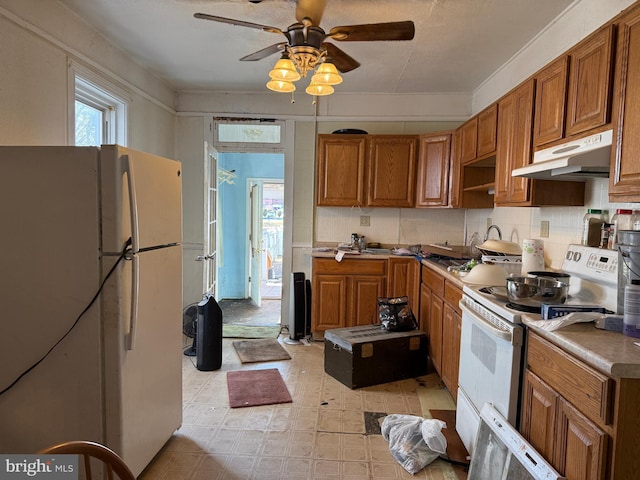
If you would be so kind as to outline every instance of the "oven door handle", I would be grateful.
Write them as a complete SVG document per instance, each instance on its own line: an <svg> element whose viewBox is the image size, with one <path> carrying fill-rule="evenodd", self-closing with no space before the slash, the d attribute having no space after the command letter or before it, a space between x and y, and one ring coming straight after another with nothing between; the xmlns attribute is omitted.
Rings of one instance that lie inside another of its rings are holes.
<svg viewBox="0 0 640 480"><path fill-rule="evenodd" d="M470 316L472 321L480 325L487 330L488 330L495 336L510 343L513 343L513 332L510 330L504 330L497 327L491 323L486 320L461 302L459 305L463 311L463 315L466 314Z"/></svg>

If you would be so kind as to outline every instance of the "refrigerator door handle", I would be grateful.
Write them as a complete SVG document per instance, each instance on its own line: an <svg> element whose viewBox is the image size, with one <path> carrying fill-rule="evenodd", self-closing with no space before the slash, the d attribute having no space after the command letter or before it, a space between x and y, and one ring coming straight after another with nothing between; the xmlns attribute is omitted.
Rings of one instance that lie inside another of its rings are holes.
<svg viewBox="0 0 640 480"><path fill-rule="evenodd" d="M131 225L131 229L132 249L135 254L139 251L139 228L138 209L138 205L135 184L135 177L133 163L129 155L123 155L124 166L127 173L127 180L129 197L129 201Z"/></svg>
<svg viewBox="0 0 640 480"><path fill-rule="evenodd" d="M137 330L139 286L139 256L135 254L131 257L132 265L132 281L131 304L129 331L125 339L125 345L127 350L134 350Z"/></svg>

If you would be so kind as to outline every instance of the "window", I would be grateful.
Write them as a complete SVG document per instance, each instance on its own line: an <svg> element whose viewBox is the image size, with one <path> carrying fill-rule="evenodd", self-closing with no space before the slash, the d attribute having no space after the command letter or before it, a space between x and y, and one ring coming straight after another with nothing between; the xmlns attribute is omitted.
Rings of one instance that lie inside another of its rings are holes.
<svg viewBox="0 0 640 480"><path fill-rule="evenodd" d="M101 78L93 72L73 62L70 62L71 84L73 104L71 108L70 143L79 146L98 146L102 144L118 144L126 146L127 142L126 129L128 99L126 93L116 86Z"/></svg>
<svg viewBox="0 0 640 480"><path fill-rule="evenodd" d="M214 123L215 131L214 146L218 151L225 152L245 152L249 151L265 153L275 152L276 153L284 152L284 122L272 120L225 120L217 119Z"/></svg>

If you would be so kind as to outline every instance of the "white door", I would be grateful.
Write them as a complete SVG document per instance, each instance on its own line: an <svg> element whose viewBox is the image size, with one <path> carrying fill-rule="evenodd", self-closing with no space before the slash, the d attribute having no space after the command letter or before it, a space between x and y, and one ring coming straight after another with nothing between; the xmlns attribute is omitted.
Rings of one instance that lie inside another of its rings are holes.
<svg viewBox="0 0 640 480"><path fill-rule="evenodd" d="M204 258L203 281L203 292L217 297L217 280L218 258L217 252L218 238L218 182L217 151L205 141L205 164L206 182L205 187L206 197L206 216L203 251L205 252Z"/></svg>
<svg viewBox="0 0 640 480"><path fill-rule="evenodd" d="M250 232L249 237L250 253L249 257L250 267L250 296L258 308L261 304L261 289L262 267L263 242L262 235L262 182L250 183Z"/></svg>

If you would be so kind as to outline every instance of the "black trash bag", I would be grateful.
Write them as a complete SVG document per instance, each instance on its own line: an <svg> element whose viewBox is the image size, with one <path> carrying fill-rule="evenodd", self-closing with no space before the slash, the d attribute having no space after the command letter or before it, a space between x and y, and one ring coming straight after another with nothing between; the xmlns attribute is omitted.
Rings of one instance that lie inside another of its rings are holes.
<svg viewBox="0 0 640 480"><path fill-rule="evenodd" d="M384 297L378 298L378 313L379 321L383 328L389 331L407 331L416 329L419 326L408 304L408 296L390 298Z"/></svg>

